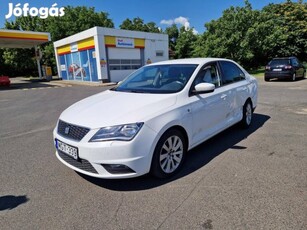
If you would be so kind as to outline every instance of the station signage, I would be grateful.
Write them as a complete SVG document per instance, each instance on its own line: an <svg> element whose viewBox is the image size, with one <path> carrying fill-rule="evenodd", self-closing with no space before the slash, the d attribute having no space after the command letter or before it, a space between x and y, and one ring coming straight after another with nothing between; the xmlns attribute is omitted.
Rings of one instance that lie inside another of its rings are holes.
<svg viewBox="0 0 307 230"><path fill-rule="evenodd" d="M69 46L71 46L70 49L71 47L71 52L77 52L78 50L78 44L77 43L73 43Z"/></svg>
<svg viewBox="0 0 307 230"><path fill-rule="evenodd" d="M134 43L134 39L128 38L126 38L116 37L116 47L127 48L133 48L135 47Z"/></svg>

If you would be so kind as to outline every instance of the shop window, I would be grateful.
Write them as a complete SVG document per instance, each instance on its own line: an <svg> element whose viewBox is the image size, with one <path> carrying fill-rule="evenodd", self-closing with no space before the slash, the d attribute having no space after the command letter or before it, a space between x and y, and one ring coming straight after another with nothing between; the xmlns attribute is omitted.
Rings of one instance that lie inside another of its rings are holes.
<svg viewBox="0 0 307 230"><path fill-rule="evenodd" d="M141 60L139 59L109 59L108 62L110 71L111 70L126 70L137 69L141 67Z"/></svg>
<svg viewBox="0 0 307 230"><path fill-rule="evenodd" d="M156 50L156 56L159 57L163 57L164 56L164 52L162 50L158 50L157 52Z"/></svg>
<svg viewBox="0 0 307 230"><path fill-rule="evenodd" d="M121 59L111 59L108 61L110 65L119 65L121 63L120 60Z"/></svg>
<svg viewBox="0 0 307 230"><path fill-rule="evenodd" d="M119 65L111 65L110 63L110 70L120 70L121 68L121 66Z"/></svg>

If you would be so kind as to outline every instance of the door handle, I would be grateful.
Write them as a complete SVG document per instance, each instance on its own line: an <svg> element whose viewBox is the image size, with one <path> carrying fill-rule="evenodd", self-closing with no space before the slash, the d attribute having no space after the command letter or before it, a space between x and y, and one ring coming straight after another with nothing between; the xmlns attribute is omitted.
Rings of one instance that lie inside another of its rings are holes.
<svg viewBox="0 0 307 230"><path fill-rule="evenodd" d="M226 94L222 94L221 96L222 97L220 98L225 100L227 96Z"/></svg>

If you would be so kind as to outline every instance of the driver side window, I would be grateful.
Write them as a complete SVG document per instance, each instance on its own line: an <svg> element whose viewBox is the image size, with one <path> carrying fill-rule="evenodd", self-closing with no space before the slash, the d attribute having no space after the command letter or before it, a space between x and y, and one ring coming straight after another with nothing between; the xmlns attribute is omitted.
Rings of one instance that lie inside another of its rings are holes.
<svg viewBox="0 0 307 230"><path fill-rule="evenodd" d="M194 88L196 84L202 83L209 83L214 84L216 88L220 86L221 85L219 76L218 71L217 64L215 63L211 63L211 64L204 66L204 68L199 72L194 81L193 86Z"/></svg>

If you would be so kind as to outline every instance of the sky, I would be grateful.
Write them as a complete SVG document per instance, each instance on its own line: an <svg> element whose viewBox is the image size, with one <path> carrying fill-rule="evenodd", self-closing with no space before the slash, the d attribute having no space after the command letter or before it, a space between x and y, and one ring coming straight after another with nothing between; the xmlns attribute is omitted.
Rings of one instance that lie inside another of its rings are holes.
<svg viewBox="0 0 307 230"><path fill-rule="evenodd" d="M109 17L113 21L115 28L119 28L120 24L127 18L132 19L136 17L139 17L144 20L144 23L155 22L157 26L163 29L163 30L171 24L176 23L179 27L184 26L187 28L194 28L194 33L203 33L205 30L204 24L213 20L215 20L222 16L224 10L232 6L244 6L244 0L155 0L151 1L145 0L86 0L24 0L15 0L7 1L1 0L0 15L0 28L4 28L5 18L9 11L9 3L11 3L15 6L16 4L21 3L21 8L25 3L29 3L29 8L34 7L38 8L45 7L51 8L53 4L57 3L57 7L64 7L68 5L73 6L83 6L94 7L97 12L102 11L108 13ZM253 9L257 9L259 10L270 3L281 3L287 0L249 0ZM14 20L14 16L7 20L9 20L10 21ZM294 0L295 3L298 0Z"/></svg>

